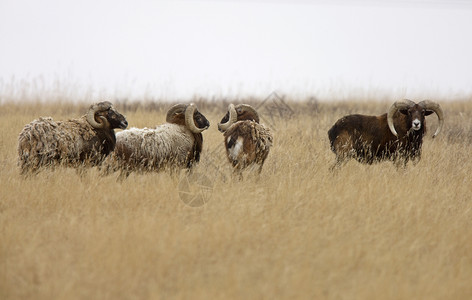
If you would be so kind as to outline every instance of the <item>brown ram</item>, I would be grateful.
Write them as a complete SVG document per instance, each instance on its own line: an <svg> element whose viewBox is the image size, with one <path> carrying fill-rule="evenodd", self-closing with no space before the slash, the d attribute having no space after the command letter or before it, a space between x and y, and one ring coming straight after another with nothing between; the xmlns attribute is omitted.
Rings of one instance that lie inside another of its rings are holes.
<svg viewBox="0 0 472 300"><path fill-rule="evenodd" d="M231 103L226 114L218 125L218 129L224 133L224 140L227 156L235 171L241 174L242 170L252 165L259 165L258 171L261 172L264 163L268 155L273 142L273 137L269 129L259 123L259 116L256 110L249 105L243 104L235 106Z"/></svg>
<svg viewBox="0 0 472 300"><path fill-rule="evenodd" d="M82 166L94 166L99 165L108 154L114 150L116 141L114 129L119 128L123 129L127 127L127 122L124 116L117 111L110 102L106 101L92 105L83 117L66 121L55 121L49 117L42 117L26 125L21 132L18 139L18 162L22 175L29 172L34 173L47 166L62 165L75 167Z"/></svg>
<svg viewBox="0 0 472 300"><path fill-rule="evenodd" d="M439 121L438 127L432 138L437 137L443 126L444 120L442 108L436 102L425 100L418 103L408 100L402 100L394 103L390 108L388 113L378 116L369 116L356 114L346 116L338 120L328 132L330 142L332 151L336 154L336 161L333 167L339 166L350 158L354 158L361 162L370 164L376 161L387 160L391 160L395 162L402 162L405 166L409 160L416 162L420 160L423 137L426 131L425 117L433 113L437 114Z"/></svg>

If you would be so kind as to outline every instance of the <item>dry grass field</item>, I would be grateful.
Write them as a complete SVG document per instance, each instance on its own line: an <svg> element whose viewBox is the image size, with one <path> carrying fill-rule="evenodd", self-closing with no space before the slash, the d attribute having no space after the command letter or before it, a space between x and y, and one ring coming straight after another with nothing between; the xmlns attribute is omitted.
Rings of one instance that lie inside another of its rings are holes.
<svg viewBox="0 0 472 300"><path fill-rule="evenodd" d="M51 116L58 120L84 115L88 104L2 103L0 110L0 299L373 299L472 299L472 101L445 101L434 99L440 103L445 113L445 130L434 140L430 138L437 125L436 115L427 117L428 135L425 139L421 162L398 169L390 161L367 166L352 161L334 174L328 170L335 158L329 147L327 131L338 118L350 113L382 114L393 101L287 102L294 114L290 118L276 114L270 116L270 103L263 104L260 110L264 121L271 124L276 140L260 177L247 172L243 181L234 180L224 155L222 135L216 125L224 113L227 104L199 101L199 108L211 122L210 129L204 132L204 148L200 164L194 170L197 177L186 182L185 174L171 176L165 173L133 174L123 182L117 181L117 173L103 178L95 168L79 175L75 170L62 168L43 172L31 178L21 178L16 163L17 136L25 124L41 116ZM127 116L130 126L141 127L163 123L167 105L149 103L131 104L122 102L115 106ZM189 194L202 196L186 204Z"/></svg>

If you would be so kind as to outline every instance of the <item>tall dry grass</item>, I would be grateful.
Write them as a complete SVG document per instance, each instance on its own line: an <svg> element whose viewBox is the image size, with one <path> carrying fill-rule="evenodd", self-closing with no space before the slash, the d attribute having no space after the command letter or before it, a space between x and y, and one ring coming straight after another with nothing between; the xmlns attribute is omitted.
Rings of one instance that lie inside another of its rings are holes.
<svg viewBox="0 0 472 300"><path fill-rule="evenodd" d="M95 168L81 175L71 168L45 171L31 178L21 179L16 164L16 139L24 124L42 115L50 115L57 119L73 118L84 113L86 106L78 104L3 104L0 109L0 299L228 299L232 298L253 299L297 298L312 299L471 299L472 293L472 102L441 102L446 118L444 132L433 141L430 137L437 123L434 116L428 118L429 134L424 143L422 161L400 170L388 162L368 166L352 161L335 174L328 171L335 158L328 146L327 131L338 118L352 112L379 114L386 111L390 102L352 102L324 103L311 102L289 103L295 114L290 120L264 118L273 123L275 142L260 178L246 173L244 181L234 181L225 158L221 134L215 128L224 112L225 103L198 103L212 124L204 134L204 152L195 173L211 181L205 205L198 207L187 206L179 197L179 177L163 173L134 174L122 182L116 182L117 174L103 178ZM166 107L122 104L117 107L126 115L131 126L143 127L163 123Z"/></svg>

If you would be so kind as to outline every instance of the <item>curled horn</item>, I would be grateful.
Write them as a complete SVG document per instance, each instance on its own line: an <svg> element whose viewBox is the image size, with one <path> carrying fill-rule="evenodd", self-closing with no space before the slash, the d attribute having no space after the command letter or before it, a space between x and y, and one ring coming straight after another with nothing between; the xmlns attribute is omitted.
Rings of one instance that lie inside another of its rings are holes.
<svg viewBox="0 0 472 300"><path fill-rule="evenodd" d="M444 117L443 112L438 103L428 100L424 100L418 103L418 104L426 110L429 110L435 112L438 117L439 124L437 129L435 133L433 134L432 138L436 137L439 134L443 127L444 123Z"/></svg>
<svg viewBox="0 0 472 300"><path fill-rule="evenodd" d="M186 104L177 104L173 106L172 106L167 113L166 118L166 122L171 123L172 123L174 114L179 113L183 113L186 109L188 105Z"/></svg>
<svg viewBox="0 0 472 300"><path fill-rule="evenodd" d="M254 116L255 119L253 120L257 123L259 123L259 116L257 112L252 106L245 104L241 104L236 106L236 110L246 111L251 112Z"/></svg>
<svg viewBox="0 0 472 300"><path fill-rule="evenodd" d="M237 121L237 113L235 108L233 104L229 104L228 108L229 114L229 118L227 122L225 123L220 123L218 124L218 128L223 131L226 131L231 125Z"/></svg>
<svg viewBox="0 0 472 300"><path fill-rule="evenodd" d="M98 116L98 117L101 121L97 122L95 118L95 114L98 112L103 111L108 109L113 106L110 102L106 101L102 102L92 105L89 109L86 115L86 119L89 124L93 127L97 129L99 129L103 128L108 125L108 123L107 119L103 116Z"/></svg>
<svg viewBox="0 0 472 300"><path fill-rule="evenodd" d="M400 100L393 103L389 110L387 114L387 120L390 131L396 136L398 136L398 134L395 129L393 119L394 114L399 110L401 109L408 108L415 105L415 102L412 101L407 99L403 99L405 100Z"/></svg>
<svg viewBox="0 0 472 300"><path fill-rule="evenodd" d="M193 103L192 103L188 105L185 111L185 121L186 125L190 130L191 132L196 133L200 133L204 131L207 127L202 128L198 128L195 124L194 119L194 113L196 109L197 109L195 104Z"/></svg>

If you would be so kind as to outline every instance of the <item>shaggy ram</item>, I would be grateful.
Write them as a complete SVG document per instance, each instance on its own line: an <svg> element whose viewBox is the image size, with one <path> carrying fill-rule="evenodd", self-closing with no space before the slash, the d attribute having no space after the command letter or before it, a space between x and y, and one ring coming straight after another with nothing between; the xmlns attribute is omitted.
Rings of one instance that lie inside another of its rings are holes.
<svg viewBox="0 0 472 300"><path fill-rule="evenodd" d="M420 160L423 137L426 131L425 117L435 112L438 117L439 122L438 127L432 138L437 137L443 126L444 120L442 108L436 102L425 100L418 103L408 100L394 102L387 113L379 116L369 116L356 114L346 116L338 120L328 132L330 142L332 151L336 154L336 162L331 169L341 165L349 159L354 158L361 162L371 164L376 161L389 160L406 165L409 160L416 162Z"/></svg>
<svg viewBox="0 0 472 300"><path fill-rule="evenodd" d="M256 110L249 105L241 104L236 106L230 104L227 112L218 125L219 131L224 132L224 141L227 157L236 172L240 174L242 170L252 165L259 165L258 172L260 173L273 143L273 136L269 129L259 123L259 116Z"/></svg>
<svg viewBox="0 0 472 300"><path fill-rule="evenodd" d="M210 124L203 114L199 112L195 104L177 104L170 108L166 117L166 123L154 128L131 128L118 133L117 136L117 144L114 152L107 160L105 170L106 173L120 170L122 175L128 176L133 171L159 171L165 169L175 170L185 168L190 169L195 163L199 161L203 142L202 132L208 128Z"/></svg>
<svg viewBox="0 0 472 300"><path fill-rule="evenodd" d="M94 166L99 165L108 154L114 150L116 141L114 129L119 128L123 129L127 127L127 122L124 116L117 111L110 102L106 101L95 104L91 106L86 114L80 118L66 121L55 121L49 117L42 117L26 125L21 132L18 139L18 162L22 175L29 172L35 173L43 167L61 164L62 165L75 167L82 166Z"/></svg>

